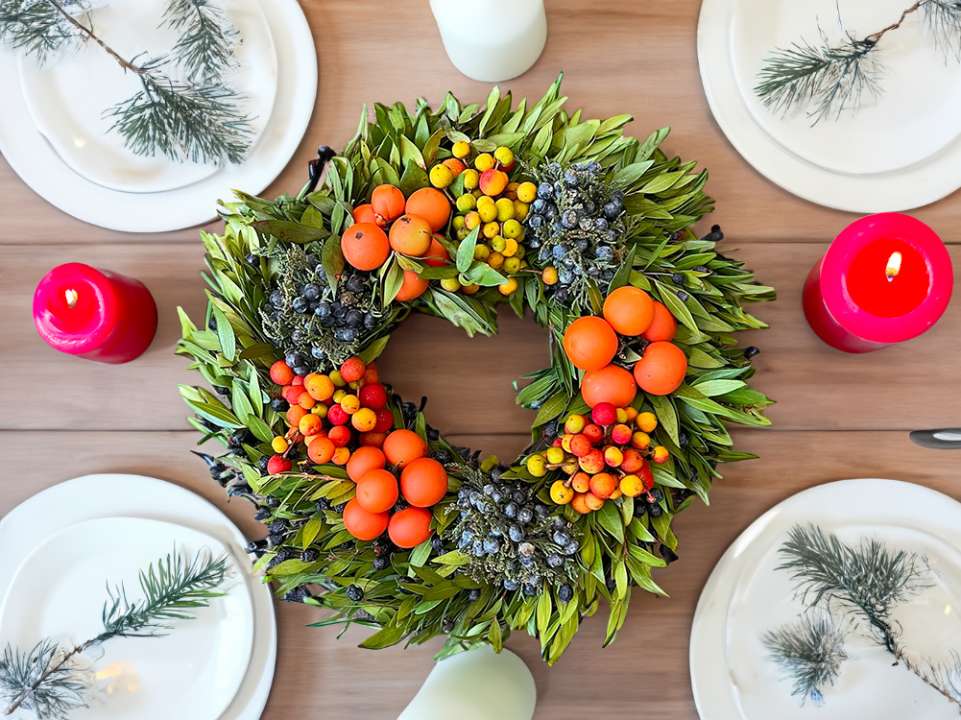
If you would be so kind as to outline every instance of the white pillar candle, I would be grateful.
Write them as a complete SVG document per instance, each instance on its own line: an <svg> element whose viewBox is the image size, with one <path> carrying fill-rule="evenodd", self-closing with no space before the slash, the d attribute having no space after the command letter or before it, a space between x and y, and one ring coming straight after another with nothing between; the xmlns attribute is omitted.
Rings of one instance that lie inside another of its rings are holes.
<svg viewBox="0 0 961 720"><path fill-rule="evenodd" d="M438 26L445 49L451 61L460 72L473 79L485 82L498 82L521 75L535 63L545 46L547 34L547 24L543 0L430 0L430 5Z"/></svg>
<svg viewBox="0 0 961 720"><path fill-rule="evenodd" d="M519 657L507 650L497 653L485 645L459 654L437 663L412 701L401 713L398 720L531 720L536 702L536 688L530 671Z"/></svg>

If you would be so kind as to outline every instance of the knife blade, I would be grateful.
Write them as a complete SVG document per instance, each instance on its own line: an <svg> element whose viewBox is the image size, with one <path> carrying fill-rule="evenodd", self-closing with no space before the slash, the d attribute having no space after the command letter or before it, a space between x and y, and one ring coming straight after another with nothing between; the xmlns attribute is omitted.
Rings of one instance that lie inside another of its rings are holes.
<svg viewBox="0 0 961 720"><path fill-rule="evenodd" d="M918 445L926 448L935 449L957 449L961 450L961 428L946 428L942 429L922 430L910 431L909 438Z"/></svg>

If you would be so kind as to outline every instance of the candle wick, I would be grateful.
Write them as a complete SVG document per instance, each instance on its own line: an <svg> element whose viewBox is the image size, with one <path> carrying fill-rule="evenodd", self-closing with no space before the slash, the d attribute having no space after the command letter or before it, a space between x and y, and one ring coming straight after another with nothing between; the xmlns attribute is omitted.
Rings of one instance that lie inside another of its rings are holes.
<svg viewBox="0 0 961 720"><path fill-rule="evenodd" d="M902 260L902 255L899 251L895 251L890 256L885 271L887 282L892 282L899 273L901 268Z"/></svg>
<svg viewBox="0 0 961 720"><path fill-rule="evenodd" d="M67 305L71 308L75 307L78 301L79 297L79 293L74 289L71 288L66 290L64 294Z"/></svg>

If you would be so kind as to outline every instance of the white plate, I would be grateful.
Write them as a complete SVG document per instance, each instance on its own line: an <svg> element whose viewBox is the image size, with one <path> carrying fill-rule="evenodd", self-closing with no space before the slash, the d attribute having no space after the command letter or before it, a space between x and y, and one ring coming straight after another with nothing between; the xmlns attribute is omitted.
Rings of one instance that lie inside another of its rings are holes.
<svg viewBox="0 0 961 720"><path fill-rule="evenodd" d="M89 707L71 714L74 719L151 720L212 720L219 717L235 697L249 666L253 637L253 615L250 596L235 559L220 541L190 528L161 521L122 517L89 520L70 526L50 537L24 559L10 584L0 612L0 642L11 642L22 648L32 647L40 638L69 638L69 642L82 642L103 632L101 613L107 598L106 587L123 587L133 603L142 597L138 579L140 569L174 551L190 557L205 550L215 558L226 554L233 578L224 585L225 596L212 600L209 607L196 609L193 620L172 621L177 627L163 638L114 638L90 653L96 655L94 684Z"/></svg>
<svg viewBox="0 0 961 720"><path fill-rule="evenodd" d="M41 66L33 58L20 55L19 63L21 85L30 113L39 131L48 139L63 161L78 174L93 182L122 192L153 193L190 185L218 172L219 166L173 162L162 156L152 157L139 156L124 147L123 137L109 130L113 121L103 116L105 110L143 89L135 74L124 72L113 58L91 41L76 49L70 49ZM232 0L223 7L225 16L239 34L234 66L225 75L225 82L237 90L244 99L239 105L251 118L254 146L266 127L274 103L277 84L277 58L270 31L259 0ZM125 58L135 58L147 51L155 55L172 49L178 38L178 32L160 25L169 2L165 0L115 0L91 13L98 35ZM180 79L175 65L171 67L172 78Z"/></svg>
<svg viewBox="0 0 961 720"><path fill-rule="evenodd" d="M215 218L218 199L232 198L231 188L241 188L250 193L259 193L280 174L297 149L310 120L317 92L317 57L311 31L297 0L270 0L262 5L277 51L277 83L276 100L267 128L243 165L223 169L214 175L190 186L160 193L128 193L111 190L81 177L69 169L33 124L20 86L16 55L8 50L0 51L0 91L4 104L0 117L0 151L22 180L50 203L80 220L111 229L130 232L162 232L196 225Z"/></svg>
<svg viewBox="0 0 961 720"><path fill-rule="evenodd" d="M802 706L761 642L761 633L796 619L801 608L788 574L775 569L779 563L778 550L790 529L798 524L816 524L851 543L865 537L877 538L889 546L924 553L937 575L937 583L896 615L916 649L936 657L961 644L961 619L955 609L961 606L961 505L949 497L917 485L892 480L845 480L819 486L793 496L761 516L733 543L717 564L700 596L691 631L690 668L694 698L701 720L812 720L849 720L858 716L879 720L899 720L908 717L942 720L957 717L955 708L901 667L892 667L890 657L856 633L847 638L848 657L834 686L827 689L821 707Z"/></svg>
<svg viewBox="0 0 961 720"><path fill-rule="evenodd" d="M789 129L778 129L778 140L760 125L744 96L735 67L740 50L733 47L738 10L744 0L703 0L698 24L698 57L702 82L714 118L733 146L758 172L788 191L812 202L832 208L861 213L908 210L939 200L961 187L961 139L945 140L957 131L958 117L949 118L946 130L933 141L916 144L905 136L910 128L897 126L887 131L911 149L889 161L882 158L870 166L864 164L864 156L845 159L840 166L863 172L841 172L821 166L818 161L838 168L838 161L827 158L830 153L816 153L813 163L786 147L796 145L802 153L807 154ZM856 143L870 144L873 131L859 115L849 120L848 135L865 135ZM878 156L889 153L887 141L878 137ZM888 50L896 52L898 43L911 40L896 40L893 32ZM899 169L863 174L864 169L878 170L886 166ZM796 3L797 12L808 12L808 3ZM947 69L956 80L960 74L955 64ZM940 75L929 67L922 75L926 84L928 75ZM886 102L898 102L889 87ZM741 70L740 74L747 77L751 70ZM855 6L855 0L846 0L846 5ZM890 67L897 63L887 55ZM777 123L776 118L768 118L768 124ZM912 157L918 160L903 167ZM930 152L946 141L939 151ZM821 128L818 132L830 133L829 129ZM883 4L886 9L890 0L884 0ZM869 116L876 111L868 107Z"/></svg>
<svg viewBox="0 0 961 720"><path fill-rule="evenodd" d="M875 174L898 170L928 159L955 141L961 132L961 75L957 62L944 62L944 55L934 45L920 13L908 19L898 31L888 34L877 52L885 65L880 96L864 95L859 110L824 119L812 127L807 108L799 107L787 114L765 107L754 91L758 74L771 51L803 40L817 44L822 30L833 43L844 42L846 30L858 33L872 32L900 16L905 6L902 0L807 0L804 4L787 0L737 0L731 26L732 59L741 97L757 123L786 149L816 165L838 173ZM844 27L838 24L839 11Z"/></svg>
<svg viewBox="0 0 961 720"><path fill-rule="evenodd" d="M36 546L51 535L70 525L90 519L122 516L154 519L186 526L215 538L231 550L234 557L242 557L246 539L222 512L202 498L172 483L139 475L101 474L85 476L53 486L33 496L11 511L0 522L0 597L5 595L16 569ZM275 666L277 637L273 601L268 587L247 570L243 577L253 603L254 621L253 648L248 669L238 693L218 720L259 720L269 695ZM10 720L28 720L28 715L21 713Z"/></svg>

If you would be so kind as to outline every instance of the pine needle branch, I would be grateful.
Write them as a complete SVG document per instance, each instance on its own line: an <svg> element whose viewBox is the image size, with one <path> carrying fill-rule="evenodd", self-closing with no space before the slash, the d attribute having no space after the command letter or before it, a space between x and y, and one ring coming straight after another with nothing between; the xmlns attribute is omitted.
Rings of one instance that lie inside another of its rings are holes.
<svg viewBox="0 0 961 720"><path fill-rule="evenodd" d="M924 6L924 14L928 29L934 38L936 45L944 52L953 57L956 61L961 61L961 3L957 0L930 0Z"/></svg>
<svg viewBox="0 0 961 720"><path fill-rule="evenodd" d="M233 61L233 53L239 35L229 22L221 9L205 0L170 0L164 19L163 25L179 32L180 36L171 53L184 70L187 78L193 82L204 82L220 76Z"/></svg>
<svg viewBox="0 0 961 720"><path fill-rule="evenodd" d="M32 56L41 64L45 63L51 55L66 48L80 43L84 39L73 24L57 6L45 0L0 0L0 40L15 50L23 51L27 56ZM86 12L89 6L80 0L65 0L64 5L80 13Z"/></svg>
<svg viewBox="0 0 961 720"><path fill-rule="evenodd" d="M0 652L0 697L7 705L2 714L10 715L19 708L33 710L40 720L64 720L72 710L86 705L85 697L89 678L77 661L84 652L115 637L159 637L172 629L171 621L192 619L194 610L208 606L211 600L224 594L218 590L228 574L228 562L225 556L215 558L203 550L189 560L175 551L149 565L139 573L139 583L143 598L130 602L123 585L107 587L108 598L102 610L103 633L69 649L50 639L42 640L28 652L8 644Z"/></svg>
<svg viewBox="0 0 961 720"><path fill-rule="evenodd" d="M833 685L847 656L843 631L837 626L832 615L826 611L814 611L803 614L796 623L785 625L764 634L762 641L773 659L793 682L792 695L802 697L802 703L809 699L818 704L822 703L824 689Z"/></svg>

